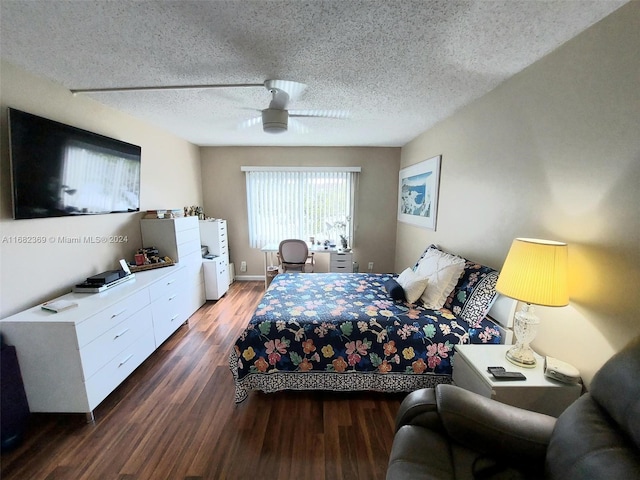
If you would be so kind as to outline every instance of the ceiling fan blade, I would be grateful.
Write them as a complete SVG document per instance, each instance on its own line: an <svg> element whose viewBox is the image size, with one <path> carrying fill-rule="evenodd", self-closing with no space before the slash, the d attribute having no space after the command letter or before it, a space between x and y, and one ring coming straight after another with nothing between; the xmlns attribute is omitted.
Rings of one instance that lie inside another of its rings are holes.
<svg viewBox="0 0 640 480"><path fill-rule="evenodd" d="M88 93L118 92L141 91L153 91L172 90L195 89L235 88L238 87L262 87L264 84L243 83L245 84L215 84L193 85L154 86L115 87L101 88L70 89L71 94Z"/></svg>
<svg viewBox="0 0 640 480"><path fill-rule="evenodd" d="M262 123L262 116L260 115L243 121L238 125L238 129L244 129L253 127Z"/></svg>
<svg viewBox="0 0 640 480"><path fill-rule="evenodd" d="M346 119L350 117L349 111L343 110L289 110L289 117L318 117L340 119Z"/></svg>
<svg viewBox="0 0 640 480"><path fill-rule="evenodd" d="M311 130L301 122L293 118L289 118L288 124L289 128L289 130L295 133L305 134L310 132Z"/></svg>

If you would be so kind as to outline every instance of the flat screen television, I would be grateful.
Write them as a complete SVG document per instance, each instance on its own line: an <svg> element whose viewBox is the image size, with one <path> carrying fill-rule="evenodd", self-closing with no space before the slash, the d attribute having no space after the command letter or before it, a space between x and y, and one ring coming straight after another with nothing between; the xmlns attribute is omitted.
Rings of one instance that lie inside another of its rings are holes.
<svg viewBox="0 0 640 480"><path fill-rule="evenodd" d="M13 206L14 219L25 219L49 217L89 215L139 211L141 154L141 147L47 119L9 107L8 116Z"/></svg>

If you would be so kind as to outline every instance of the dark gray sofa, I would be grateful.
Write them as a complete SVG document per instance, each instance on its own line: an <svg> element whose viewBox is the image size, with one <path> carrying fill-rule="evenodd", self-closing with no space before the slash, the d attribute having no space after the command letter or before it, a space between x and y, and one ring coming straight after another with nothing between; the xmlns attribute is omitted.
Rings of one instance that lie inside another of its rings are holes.
<svg viewBox="0 0 640 480"><path fill-rule="evenodd" d="M583 395L556 419L552 417L503 404L451 385L439 385L434 389L423 389L410 393L402 403L396 419L396 429L386 480L431 479L513 479L546 478L561 480L606 479L640 480L640 337L614 356L597 372L590 386L590 392Z"/></svg>

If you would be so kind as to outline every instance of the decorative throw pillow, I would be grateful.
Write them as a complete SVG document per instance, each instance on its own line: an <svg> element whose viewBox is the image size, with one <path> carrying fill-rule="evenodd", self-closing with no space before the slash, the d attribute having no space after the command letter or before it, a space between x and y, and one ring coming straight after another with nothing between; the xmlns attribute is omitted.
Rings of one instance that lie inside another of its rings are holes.
<svg viewBox="0 0 640 480"><path fill-rule="evenodd" d="M457 316L473 324L479 323L486 315L496 298L495 286L498 278L498 272L489 267L467 260L465 264L464 270L457 284L445 302L444 307L448 309Z"/></svg>
<svg viewBox="0 0 640 480"><path fill-rule="evenodd" d="M420 298L427 286L428 280L426 277L422 276L415 272L411 268L407 268L401 273L397 279L397 281L403 288L407 302L413 304Z"/></svg>
<svg viewBox="0 0 640 480"><path fill-rule="evenodd" d="M436 248L429 248L419 262L416 271L417 274L428 279L428 285L421 296L422 301L425 307L433 309L438 309L442 308L447 298L458 282L460 276L464 269L466 259L446 253Z"/></svg>
<svg viewBox="0 0 640 480"><path fill-rule="evenodd" d="M413 270L416 271L420 262L424 257L430 249L436 249L440 250L438 246L434 244L430 244L425 250L418 259L413 267Z"/></svg>
<svg viewBox="0 0 640 480"><path fill-rule="evenodd" d="M396 279L391 278L387 280L384 284L384 286L387 292L393 300L397 300L404 301L406 300L405 292L402 286L398 283Z"/></svg>

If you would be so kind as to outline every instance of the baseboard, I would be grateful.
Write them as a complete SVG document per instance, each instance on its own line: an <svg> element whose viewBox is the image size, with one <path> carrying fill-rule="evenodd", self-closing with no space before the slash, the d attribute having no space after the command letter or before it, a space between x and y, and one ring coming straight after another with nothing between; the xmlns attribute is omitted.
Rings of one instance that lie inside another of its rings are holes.
<svg viewBox="0 0 640 480"><path fill-rule="evenodd" d="M237 281L265 281L265 276L263 275L239 275L235 277L236 282Z"/></svg>

